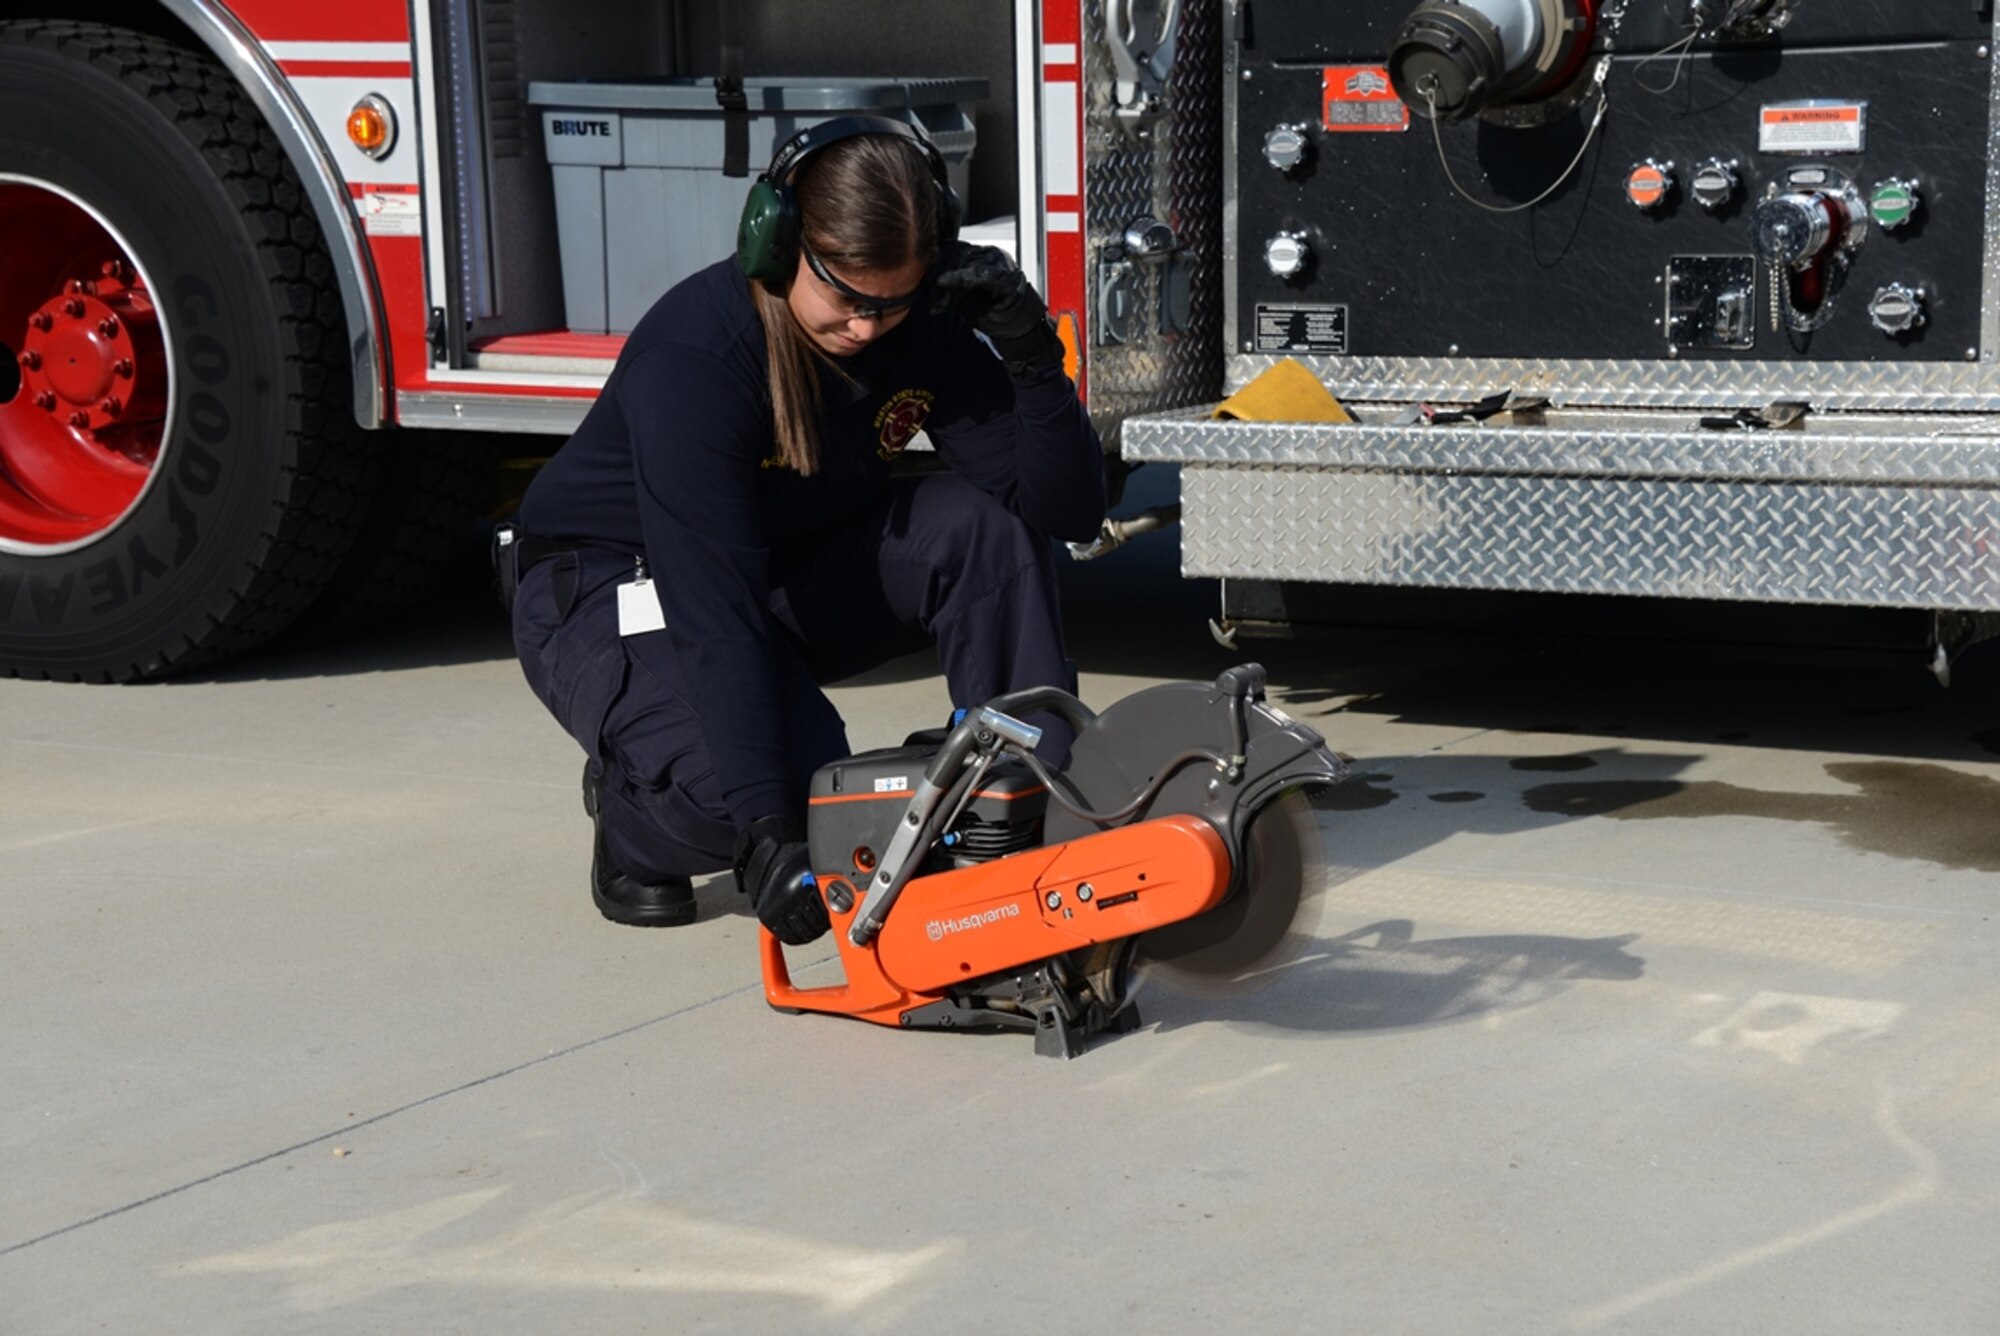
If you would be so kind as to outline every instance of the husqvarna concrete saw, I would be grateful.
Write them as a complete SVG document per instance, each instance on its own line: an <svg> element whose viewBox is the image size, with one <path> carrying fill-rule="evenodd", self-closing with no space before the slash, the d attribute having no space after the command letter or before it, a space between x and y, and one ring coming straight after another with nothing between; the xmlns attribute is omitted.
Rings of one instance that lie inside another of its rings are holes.
<svg viewBox="0 0 2000 1336"><path fill-rule="evenodd" d="M1221 674L1213 684L1175 683L1139 691L1098 714L1067 692L1044 687L1006 695L965 713L947 732L831 763L814 778L808 827L814 878L826 902L846 982L817 988L793 985L781 945L766 931L761 944L766 997L776 1009L841 1014L889 1026L948 1029L1009 1028L1034 1032L1037 1053L1074 1057L1092 1033L1128 1031L1139 1023L1132 997L1135 952L1237 968L1261 947L1257 922L1286 926L1311 870L1312 812L1299 796L1339 783L1347 769L1318 733L1266 703L1264 669L1248 663ZM1043 732L1021 719L1040 712L1063 718L1077 731L1067 765L1054 771L1034 754Z"/></svg>

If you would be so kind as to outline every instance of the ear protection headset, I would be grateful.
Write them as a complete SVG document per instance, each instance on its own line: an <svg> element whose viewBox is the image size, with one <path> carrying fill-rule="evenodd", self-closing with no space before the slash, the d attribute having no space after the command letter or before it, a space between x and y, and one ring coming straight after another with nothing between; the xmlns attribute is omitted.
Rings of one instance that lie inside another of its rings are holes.
<svg viewBox="0 0 2000 1336"><path fill-rule="evenodd" d="M807 157L841 140L871 135L899 138L917 148L928 163L937 193L938 243L941 255L957 238L961 205L950 184L944 156L925 134L907 122L876 116L849 116L837 118L803 129L782 144L747 196L739 223L737 254L738 266L752 280L783 281L794 275L800 251L802 222L792 182Z"/></svg>

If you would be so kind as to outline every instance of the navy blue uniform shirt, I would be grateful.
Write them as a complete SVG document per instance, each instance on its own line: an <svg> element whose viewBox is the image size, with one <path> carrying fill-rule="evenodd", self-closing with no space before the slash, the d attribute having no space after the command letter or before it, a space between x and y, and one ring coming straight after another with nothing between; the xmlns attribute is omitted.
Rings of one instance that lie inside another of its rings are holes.
<svg viewBox="0 0 2000 1336"><path fill-rule="evenodd" d="M838 528L886 487L893 460L921 427L942 459L1036 530L1055 538L1085 542L1097 534L1105 509L1101 446L1069 380L1057 368L1016 382L960 316L916 307L899 325L852 357L823 360L819 469L806 478L778 465L763 332L744 277L730 259L691 275L664 295L637 325L583 424L537 475L520 506L520 527L538 537L575 540L645 556L664 608L668 634L687 668L721 793L739 827L787 808L774 682L768 601L772 552Z"/></svg>

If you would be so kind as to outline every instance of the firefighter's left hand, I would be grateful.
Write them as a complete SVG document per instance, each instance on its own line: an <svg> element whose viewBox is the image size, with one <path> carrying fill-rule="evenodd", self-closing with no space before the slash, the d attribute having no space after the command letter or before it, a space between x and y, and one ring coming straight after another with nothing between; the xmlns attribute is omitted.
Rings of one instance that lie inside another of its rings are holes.
<svg viewBox="0 0 2000 1336"><path fill-rule="evenodd" d="M786 945L804 945L825 933L830 926L825 904L810 867L810 856L803 824L788 816L773 816L754 822L742 839L736 870L740 889L751 897L752 906L761 923Z"/></svg>
<svg viewBox="0 0 2000 1336"><path fill-rule="evenodd" d="M985 335L1011 368L1039 363L1052 357L1060 363L1061 345L1055 337L1044 301L1011 258L995 247L957 243L942 261L933 283L970 322Z"/></svg>

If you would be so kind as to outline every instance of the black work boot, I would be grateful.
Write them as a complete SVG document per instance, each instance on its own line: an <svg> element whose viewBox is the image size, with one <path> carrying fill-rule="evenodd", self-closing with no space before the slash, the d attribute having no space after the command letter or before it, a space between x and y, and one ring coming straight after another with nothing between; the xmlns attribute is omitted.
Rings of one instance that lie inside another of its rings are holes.
<svg viewBox="0 0 2000 1336"><path fill-rule="evenodd" d="M608 854L598 798L598 783L587 764L583 776L583 796L585 811L593 818L594 840L591 880L593 900L605 918L624 925L653 927L685 925L694 921L697 912L690 878L672 876L658 882L644 882L619 869Z"/></svg>

